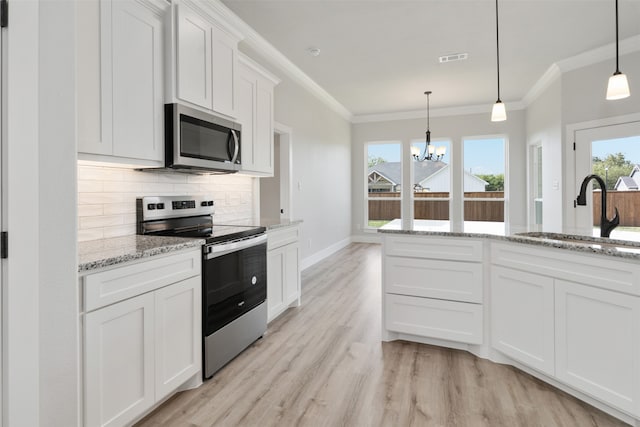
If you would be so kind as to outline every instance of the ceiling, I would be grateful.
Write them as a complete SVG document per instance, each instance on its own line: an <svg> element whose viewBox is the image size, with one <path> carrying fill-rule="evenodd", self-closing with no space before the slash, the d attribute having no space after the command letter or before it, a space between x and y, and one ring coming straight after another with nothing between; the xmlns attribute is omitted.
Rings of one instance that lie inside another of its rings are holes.
<svg viewBox="0 0 640 427"><path fill-rule="evenodd" d="M432 90L431 105L434 109L488 104L488 110L497 97L496 76L495 1L489 0L221 0L227 6L352 113L358 115L411 111L425 108L424 90ZM499 4L500 30L501 99L506 103L519 101L553 63L611 43L615 40L614 0L501 0ZM620 0L620 40L640 34L640 0ZM467 61L439 63L437 57L456 53L469 53ZM316 46L322 52L314 58L307 50ZM612 74L616 65L612 62Z"/></svg>

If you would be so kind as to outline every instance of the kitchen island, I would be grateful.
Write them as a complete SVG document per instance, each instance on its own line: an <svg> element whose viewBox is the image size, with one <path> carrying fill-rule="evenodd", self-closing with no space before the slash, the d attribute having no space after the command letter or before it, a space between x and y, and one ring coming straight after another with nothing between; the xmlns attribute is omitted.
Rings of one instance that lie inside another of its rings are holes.
<svg viewBox="0 0 640 427"><path fill-rule="evenodd" d="M550 233L458 233L429 230L419 226L412 230L403 229L396 223L379 229L383 243L382 286L382 336L385 341L400 339L466 350L480 357L515 366L633 425L639 425L640 413L640 247L637 243Z"/></svg>

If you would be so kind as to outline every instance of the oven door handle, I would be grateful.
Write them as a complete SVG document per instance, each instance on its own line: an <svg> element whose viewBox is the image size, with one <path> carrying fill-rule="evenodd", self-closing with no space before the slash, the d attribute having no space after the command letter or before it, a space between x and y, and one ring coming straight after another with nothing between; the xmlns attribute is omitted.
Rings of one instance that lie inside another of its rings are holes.
<svg viewBox="0 0 640 427"><path fill-rule="evenodd" d="M257 237L221 244L214 244L206 246L205 247L204 259L207 260L225 255L233 252L264 243L267 241L267 235L264 234Z"/></svg>

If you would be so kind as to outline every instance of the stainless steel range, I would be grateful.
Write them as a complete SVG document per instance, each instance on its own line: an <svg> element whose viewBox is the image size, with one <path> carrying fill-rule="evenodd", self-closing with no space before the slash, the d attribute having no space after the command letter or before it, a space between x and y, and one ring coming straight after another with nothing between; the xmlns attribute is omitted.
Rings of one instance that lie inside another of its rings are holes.
<svg viewBox="0 0 640 427"><path fill-rule="evenodd" d="M264 227L240 225L214 224L213 217L215 206L211 196L164 196L137 198L138 234L183 237L197 237L207 240L202 252L203 350L203 375L206 380L266 332L267 320L266 287L266 231Z"/></svg>

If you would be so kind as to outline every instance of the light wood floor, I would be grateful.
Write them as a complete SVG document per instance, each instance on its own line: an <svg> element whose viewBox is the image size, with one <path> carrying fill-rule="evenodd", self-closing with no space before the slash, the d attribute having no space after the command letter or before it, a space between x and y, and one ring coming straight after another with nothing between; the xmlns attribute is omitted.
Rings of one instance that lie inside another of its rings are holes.
<svg viewBox="0 0 640 427"><path fill-rule="evenodd" d="M270 324L266 335L239 356L200 388L178 394L140 422L139 426L411 426L601 426L621 426L625 424L514 368L477 358L466 352L406 342L382 343L380 337L381 308L380 245L353 244L303 272L303 306L289 310Z"/></svg>

